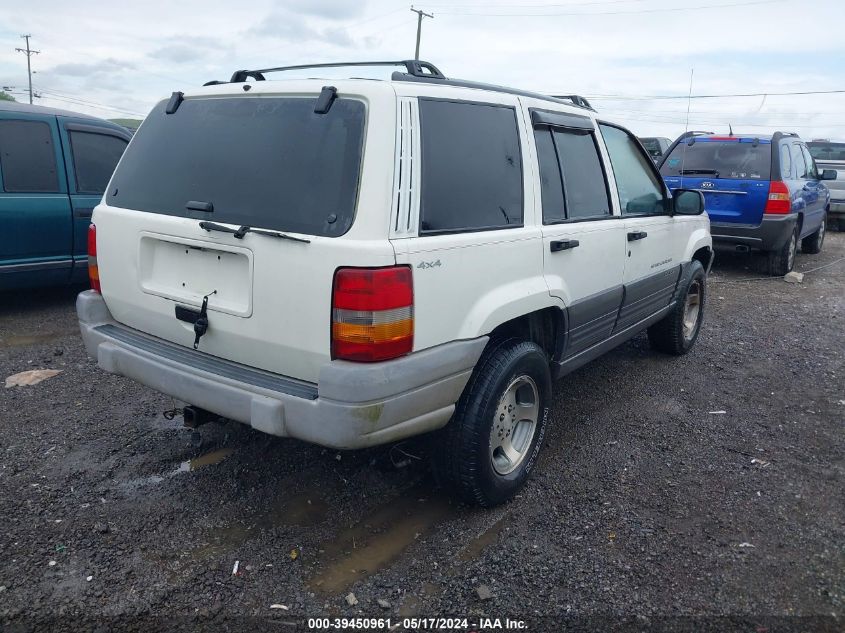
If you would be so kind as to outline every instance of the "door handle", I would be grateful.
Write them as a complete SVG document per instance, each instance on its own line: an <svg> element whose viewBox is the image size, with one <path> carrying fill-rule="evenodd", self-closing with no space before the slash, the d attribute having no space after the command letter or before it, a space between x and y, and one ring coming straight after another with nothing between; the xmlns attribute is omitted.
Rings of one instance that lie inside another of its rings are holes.
<svg viewBox="0 0 845 633"><path fill-rule="evenodd" d="M640 240L646 238L648 234L644 231L638 231L634 232L629 232L627 235L628 242Z"/></svg>
<svg viewBox="0 0 845 633"><path fill-rule="evenodd" d="M578 247L580 243L578 240L555 240L550 242L550 251L555 252L572 249Z"/></svg>

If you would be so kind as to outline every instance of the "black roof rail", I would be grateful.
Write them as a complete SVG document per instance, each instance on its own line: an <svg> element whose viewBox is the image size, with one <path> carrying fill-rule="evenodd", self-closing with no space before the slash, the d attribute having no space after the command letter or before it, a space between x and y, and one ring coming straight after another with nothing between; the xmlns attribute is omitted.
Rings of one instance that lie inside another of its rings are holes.
<svg viewBox="0 0 845 633"><path fill-rule="evenodd" d="M404 73L394 72L391 80L398 81L408 81L435 84L448 86L478 89L533 98L561 104L573 105L594 111L592 107L581 97L582 103L576 103L567 97L564 99L544 94L480 82L442 77L412 75Z"/></svg>
<svg viewBox="0 0 845 633"><path fill-rule="evenodd" d="M791 137L800 138L798 134L794 132L786 132L776 131L772 137L772 142L776 142L784 137Z"/></svg>
<svg viewBox="0 0 845 633"><path fill-rule="evenodd" d="M234 71L229 83L241 83L251 78L257 81L264 81L266 73L311 69L348 67L385 66L403 66L408 76L446 79L439 69L429 62L418 60L401 60L399 61L344 62L297 65L251 70L242 70Z"/></svg>
<svg viewBox="0 0 845 633"><path fill-rule="evenodd" d="M586 98L582 96L574 94L568 95L551 95L555 98L558 99L571 101L574 105L591 110L595 111L594 109Z"/></svg>

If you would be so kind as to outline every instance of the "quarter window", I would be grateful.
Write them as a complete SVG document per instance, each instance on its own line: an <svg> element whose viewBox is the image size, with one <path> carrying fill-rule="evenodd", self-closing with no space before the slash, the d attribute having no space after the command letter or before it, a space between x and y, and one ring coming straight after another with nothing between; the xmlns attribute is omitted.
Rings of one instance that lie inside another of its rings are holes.
<svg viewBox="0 0 845 633"><path fill-rule="evenodd" d="M47 123L40 121L6 120L0 122L0 170L2 170L3 185L6 192L53 193L59 190L57 166L51 128Z"/></svg>
<svg viewBox="0 0 845 633"><path fill-rule="evenodd" d="M792 178L792 157L788 143L780 146L781 177L784 179L788 179Z"/></svg>
<svg viewBox="0 0 845 633"><path fill-rule="evenodd" d="M523 225L523 187L522 164L515 110L509 107L460 102L420 99L422 170L420 221L420 234L442 233L518 227Z"/></svg>
<svg viewBox="0 0 845 633"><path fill-rule="evenodd" d="M127 144L123 139L109 135L76 131L70 131L70 137L78 193L103 193L114 170Z"/></svg>
<svg viewBox="0 0 845 633"><path fill-rule="evenodd" d="M629 215L660 214L665 212L663 185L654 173L651 161L641 150L635 138L622 129L607 125L600 125L601 131L608 151L616 182L622 213Z"/></svg>

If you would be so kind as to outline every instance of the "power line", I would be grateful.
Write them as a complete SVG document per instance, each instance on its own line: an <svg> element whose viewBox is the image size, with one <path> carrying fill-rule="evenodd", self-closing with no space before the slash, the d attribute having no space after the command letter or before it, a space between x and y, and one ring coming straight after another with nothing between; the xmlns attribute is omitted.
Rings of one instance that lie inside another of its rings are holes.
<svg viewBox="0 0 845 633"><path fill-rule="evenodd" d="M117 112L123 114L142 117L146 115L140 113L117 107L81 98L76 96L58 92L40 87L38 89L47 98L68 103Z"/></svg>
<svg viewBox="0 0 845 633"><path fill-rule="evenodd" d="M845 89L838 89L834 90L804 91L780 92L763 92L753 93L719 94L678 95L586 95L589 99L602 100L618 100L622 101L645 100L702 99L744 97L785 96L799 96L833 94L845 94Z"/></svg>
<svg viewBox="0 0 845 633"><path fill-rule="evenodd" d="M584 17L595 16L642 14L705 10L712 9L763 5L786 2L788 0L754 0L749 2L738 2L688 7L671 7L625 10L588 12L559 12L537 13L500 13L478 12L439 10L438 13L442 15L491 17L543 17L566 16L580 16Z"/></svg>

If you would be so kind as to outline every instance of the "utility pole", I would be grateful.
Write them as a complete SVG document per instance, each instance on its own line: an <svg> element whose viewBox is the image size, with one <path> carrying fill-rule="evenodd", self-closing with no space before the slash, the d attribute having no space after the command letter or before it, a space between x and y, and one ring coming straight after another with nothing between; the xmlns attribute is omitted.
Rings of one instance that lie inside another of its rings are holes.
<svg viewBox="0 0 845 633"><path fill-rule="evenodd" d="M20 37L26 40L26 48L16 48L15 51L25 53L27 57L27 61L29 102L31 104L33 103L33 99L31 61L31 57L34 53L39 55L40 51L30 49L30 45L29 40L32 36L29 33Z"/></svg>
<svg viewBox="0 0 845 633"><path fill-rule="evenodd" d="M418 17L415 54L415 60L419 60L420 39L421 35L421 26L423 17L434 18L434 15L426 13L422 10L416 9L411 5L411 11L417 13Z"/></svg>

